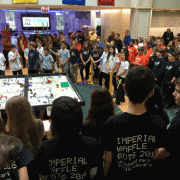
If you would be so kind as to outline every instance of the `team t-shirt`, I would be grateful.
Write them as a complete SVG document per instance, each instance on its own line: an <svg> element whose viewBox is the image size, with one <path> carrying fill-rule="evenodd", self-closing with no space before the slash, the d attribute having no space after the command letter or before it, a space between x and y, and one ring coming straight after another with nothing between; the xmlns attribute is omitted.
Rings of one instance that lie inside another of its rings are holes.
<svg viewBox="0 0 180 180"><path fill-rule="evenodd" d="M59 57L60 55L61 61L63 64L65 62L67 58L70 58L70 53L68 49L62 50L64 49L60 49L58 53Z"/></svg>
<svg viewBox="0 0 180 180"><path fill-rule="evenodd" d="M39 65L39 52L36 50L29 50L28 57L28 63L29 69L35 70L33 69L38 69Z"/></svg>
<svg viewBox="0 0 180 180"><path fill-rule="evenodd" d="M4 63L6 60L3 54L1 52L0 55L0 70L2 71L6 70L5 69Z"/></svg>
<svg viewBox="0 0 180 180"><path fill-rule="evenodd" d="M126 78L126 77L128 73L129 66L129 62L127 61L120 61L120 69L119 67L118 73L120 73L124 70L127 70L125 74L121 75L122 78Z"/></svg>
<svg viewBox="0 0 180 180"><path fill-rule="evenodd" d="M107 62L108 69L110 70L114 67L115 63L118 63L119 62L119 58L116 56L110 55L108 59L106 58L105 62ZM114 71L115 73L117 70L117 68L115 68Z"/></svg>
<svg viewBox="0 0 180 180"><path fill-rule="evenodd" d="M146 59L144 55L140 55L138 54L135 59L135 63L141 64L141 65L145 66L146 64ZM138 67L140 65L134 65L134 67Z"/></svg>
<svg viewBox="0 0 180 180"><path fill-rule="evenodd" d="M113 179L119 179L122 177L126 177L126 179L133 179L136 175L140 179L145 179L144 176L147 175L147 176L154 175L152 165L153 167L153 154L154 148L162 148L165 142L167 135L166 130L166 126L164 122L161 117L154 115L149 114L151 113L146 112L141 115L133 115L125 112L119 115L112 116L108 119L103 127L102 134L102 145L104 150L112 152L112 161L110 166L108 175L108 179L112 180Z"/></svg>
<svg viewBox="0 0 180 180"><path fill-rule="evenodd" d="M17 71L21 69L22 67L20 61L20 55L17 56L15 60L16 61L11 62L13 61L11 61L16 55L17 54L11 51L8 53L8 57L10 64L11 70L13 71Z"/></svg>
<svg viewBox="0 0 180 180"><path fill-rule="evenodd" d="M86 49L82 49L81 51L82 57L85 63L87 60L88 60L91 54L91 51Z"/></svg>
<svg viewBox="0 0 180 180"><path fill-rule="evenodd" d="M100 146L95 139L81 135L77 135L79 136L72 137L71 139L58 138L49 140L43 143L43 144L40 148L38 153L35 159L35 163L38 168L39 174L44 175L49 175L49 179L63 179L61 180L68 179L84 179L82 180L90 179L89 174L89 170L94 167L97 167L99 164L100 159L101 161L101 155L100 157L101 150Z"/></svg>
<svg viewBox="0 0 180 180"><path fill-rule="evenodd" d="M79 51L76 49L71 49L70 54L70 63L73 64L77 63L79 58Z"/></svg>
<svg viewBox="0 0 180 180"><path fill-rule="evenodd" d="M97 53L97 51L92 51L91 55L94 61L95 61L99 60L102 55L102 52ZM95 66L94 64L94 69L98 68L96 67L99 66L100 62L98 62L98 64L97 62Z"/></svg>
<svg viewBox="0 0 180 180"><path fill-rule="evenodd" d="M51 63L53 63L54 62L53 57L49 54L47 55L43 54L42 59L42 68L46 70L51 70Z"/></svg>
<svg viewBox="0 0 180 180"><path fill-rule="evenodd" d="M22 168L23 167L27 166L33 159L32 155L31 154L24 146L21 148L17 146L15 149L15 153L17 157L13 163L9 164L4 167L5 171L2 173L0 173L0 179L7 180L17 180L19 179L18 170Z"/></svg>
<svg viewBox="0 0 180 180"><path fill-rule="evenodd" d="M132 46L128 46L129 55L129 59L130 63L134 62L135 61L135 57L137 54L137 50L134 46L130 47Z"/></svg>

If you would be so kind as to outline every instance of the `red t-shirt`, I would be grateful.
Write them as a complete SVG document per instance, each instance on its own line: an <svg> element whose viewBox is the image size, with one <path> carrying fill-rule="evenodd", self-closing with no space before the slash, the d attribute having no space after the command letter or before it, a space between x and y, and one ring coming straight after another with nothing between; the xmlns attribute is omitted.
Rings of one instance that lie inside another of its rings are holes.
<svg viewBox="0 0 180 180"><path fill-rule="evenodd" d="M164 49L167 48L163 45L157 47L160 49Z"/></svg>
<svg viewBox="0 0 180 180"><path fill-rule="evenodd" d="M81 51L82 45L81 44L77 44L76 47L79 51Z"/></svg>
<svg viewBox="0 0 180 180"><path fill-rule="evenodd" d="M129 60L130 64L135 61L135 57L137 54L137 50L134 46L130 47L132 46L128 46L129 56Z"/></svg>
<svg viewBox="0 0 180 180"><path fill-rule="evenodd" d="M150 58L150 57L152 53L152 48L146 49L148 48L144 48L148 51L147 52L146 56Z"/></svg>
<svg viewBox="0 0 180 180"><path fill-rule="evenodd" d="M140 64L144 66L146 66L146 59L144 55L139 55L139 53L136 57L135 62L136 63ZM134 65L134 67L138 67L138 65Z"/></svg>

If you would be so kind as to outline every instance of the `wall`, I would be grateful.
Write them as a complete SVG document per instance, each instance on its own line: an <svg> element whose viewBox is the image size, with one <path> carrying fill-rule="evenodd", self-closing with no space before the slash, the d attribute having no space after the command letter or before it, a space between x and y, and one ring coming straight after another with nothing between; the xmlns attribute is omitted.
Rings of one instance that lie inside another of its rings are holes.
<svg viewBox="0 0 180 180"><path fill-rule="evenodd" d="M153 11L152 16L151 26L150 31L150 35L156 36L162 36L163 34L167 29L167 28L171 28L171 29L176 36L180 31L180 11L162 11L161 12L157 11Z"/></svg>
<svg viewBox="0 0 180 180"><path fill-rule="evenodd" d="M153 8L169 8L167 9L172 8L174 9L175 8L180 8L180 1L178 0L154 0L153 3Z"/></svg>
<svg viewBox="0 0 180 180"><path fill-rule="evenodd" d="M125 30L128 29L129 29L130 19L130 10L123 10L109 11L103 10L105 11L100 11L101 22L102 30L101 34L102 32L101 38L102 36L102 42L110 35L112 30L115 30L115 32L120 33L120 39L123 40L125 34Z"/></svg>

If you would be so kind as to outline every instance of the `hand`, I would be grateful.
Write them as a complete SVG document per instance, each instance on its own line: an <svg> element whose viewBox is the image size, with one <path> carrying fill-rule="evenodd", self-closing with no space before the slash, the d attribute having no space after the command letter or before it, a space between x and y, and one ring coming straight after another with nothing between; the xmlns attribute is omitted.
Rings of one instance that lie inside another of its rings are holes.
<svg viewBox="0 0 180 180"><path fill-rule="evenodd" d="M101 69L101 66L99 64L98 68Z"/></svg>
<svg viewBox="0 0 180 180"><path fill-rule="evenodd" d="M86 66L86 63L84 61L83 65Z"/></svg>
<svg viewBox="0 0 180 180"><path fill-rule="evenodd" d="M157 81L157 78L154 79Z"/></svg>

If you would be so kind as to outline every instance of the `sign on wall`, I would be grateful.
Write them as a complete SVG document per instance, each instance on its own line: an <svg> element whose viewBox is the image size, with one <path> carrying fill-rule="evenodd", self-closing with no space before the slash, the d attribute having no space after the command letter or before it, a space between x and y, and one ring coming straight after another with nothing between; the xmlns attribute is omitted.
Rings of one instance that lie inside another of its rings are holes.
<svg viewBox="0 0 180 180"><path fill-rule="evenodd" d="M114 0L98 0L98 5L110 5L114 6Z"/></svg>
<svg viewBox="0 0 180 180"><path fill-rule="evenodd" d="M38 0L13 0L14 5L16 3L38 3Z"/></svg>
<svg viewBox="0 0 180 180"><path fill-rule="evenodd" d="M85 0L63 0L62 3L64 4L77 5L85 5Z"/></svg>

